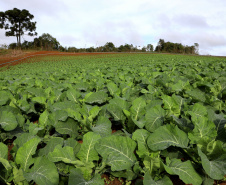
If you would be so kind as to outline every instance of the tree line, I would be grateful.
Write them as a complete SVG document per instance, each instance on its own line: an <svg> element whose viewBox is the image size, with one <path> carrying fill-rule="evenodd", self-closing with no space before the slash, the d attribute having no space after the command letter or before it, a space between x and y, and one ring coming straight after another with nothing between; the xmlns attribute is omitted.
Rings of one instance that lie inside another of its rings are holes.
<svg viewBox="0 0 226 185"><path fill-rule="evenodd" d="M37 36L37 32L35 32L36 28L36 22L31 22L34 17L29 11L24 9L22 10L15 8L12 10L8 10L4 12L0 12L0 29L5 29L6 31L5 35L8 37L10 36L14 36L18 39L16 43L12 43L7 46L2 44L2 47L10 49L19 49L50 50L54 50L66 52L150 52L173 53L194 54L198 54L198 50L199 44L195 43L191 46L186 45L186 46L182 45L181 43L165 42L164 39L160 39L156 47L151 44L142 47L138 46L134 46L131 44L127 44L121 45L117 48L112 42L108 42L102 46L85 48L67 47L63 47L56 38L49 34L50 33L45 33L38 37L37 37L32 41L25 41L21 42L21 37L24 35Z"/></svg>
<svg viewBox="0 0 226 185"><path fill-rule="evenodd" d="M155 52L159 52L174 53L191 54L198 54L199 46L199 44L197 43L193 43L195 44L191 46L185 45L183 45L180 43L166 42L165 43L164 39L159 39L159 41L155 49Z"/></svg>

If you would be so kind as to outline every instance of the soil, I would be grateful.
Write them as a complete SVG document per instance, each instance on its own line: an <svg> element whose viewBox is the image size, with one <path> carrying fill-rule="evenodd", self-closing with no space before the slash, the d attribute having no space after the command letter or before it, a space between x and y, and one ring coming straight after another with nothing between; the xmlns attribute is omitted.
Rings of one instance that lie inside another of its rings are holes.
<svg viewBox="0 0 226 185"><path fill-rule="evenodd" d="M122 185L124 182L125 181L121 178L116 178L110 179L109 175L105 174L104 173L101 177L103 180L104 178L105 184L106 185Z"/></svg>
<svg viewBox="0 0 226 185"><path fill-rule="evenodd" d="M181 180L180 180L178 176L174 175L173 175L171 176L170 177L170 178L174 185L193 185L191 184L186 184Z"/></svg>
<svg viewBox="0 0 226 185"><path fill-rule="evenodd" d="M83 142L83 140L78 140L78 141L81 145Z"/></svg>
<svg viewBox="0 0 226 185"><path fill-rule="evenodd" d="M116 54L114 53L70 53L66 52L50 51L41 51L25 52L20 50L16 50L14 51L13 51L9 54L4 55L0 55L0 68L6 66L16 65L19 64L23 63L27 61L26 59L28 58L35 57L41 57L50 55L55 56L93 56L107 54Z"/></svg>
<svg viewBox="0 0 226 185"><path fill-rule="evenodd" d="M8 145L8 160L9 160L13 161L13 157L10 152L12 149L14 145L12 144L14 143L12 143Z"/></svg>
<svg viewBox="0 0 226 185"><path fill-rule="evenodd" d="M38 120L37 120L32 123L35 124L37 123L38 125Z"/></svg>

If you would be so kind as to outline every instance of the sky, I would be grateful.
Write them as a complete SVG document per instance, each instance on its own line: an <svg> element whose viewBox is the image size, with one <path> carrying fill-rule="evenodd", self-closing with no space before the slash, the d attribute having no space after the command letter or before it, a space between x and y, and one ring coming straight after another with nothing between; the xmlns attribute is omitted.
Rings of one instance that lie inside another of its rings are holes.
<svg viewBox="0 0 226 185"><path fill-rule="evenodd" d="M117 47L127 43L139 47L147 46L147 44L152 44L156 46L160 38L168 41L185 45L190 45L199 44L199 53L203 55L211 55L226 56L226 0L0 0L0 11L6 11L14 8L23 9L27 9L35 18L31 21L36 21L36 31L40 37L43 33L49 33L59 41L62 46L81 48L95 47L102 46L108 42L113 42ZM0 44L8 44L16 41L16 37L5 37L5 30L0 29ZM22 40L32 41L34 37L23 36Z"/></svg>

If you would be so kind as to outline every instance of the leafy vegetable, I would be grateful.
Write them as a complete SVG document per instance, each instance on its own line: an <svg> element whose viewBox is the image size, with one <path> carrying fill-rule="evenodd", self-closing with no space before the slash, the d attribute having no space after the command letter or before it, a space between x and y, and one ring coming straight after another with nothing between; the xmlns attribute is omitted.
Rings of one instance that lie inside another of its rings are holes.
<svg viewBox="0 0 226 185"><path fill-rule="evenodd" d="M0 184L68 184L104 184L103 174L126 179L127 184L134 180L138 184L172 184L170 175L177 175L184 183L196 185L217 183L217 180L222 180L226 174L226 144L226 103L226 85L225 58L180 55L140 54L119 53L115 54L80 56L76 55L46 56L28 58L26 63L8 68L1 68L0 81Z"/></svg>
<svg viewBox="0 0 226 185"><path fill-rule="evenodd" d="M31 157L33 156L31 155L34 155L37 148L38 143L42 140L41 139L37 137L36 137L34 138L33 138L25 143L22 147L19 148L16 156L16 162L21 165L22 168L26 171L28 171L29 167L34 163L35 159Z"/></svg>
<svg viewBox="0 0 226 185"><path fill-rule="evenodd" d="M106 163L111 166L112 171L115 171L126 170L132 167L136 161L137 160L133 152L134 152L136 145L134 141L127 137L119 136L113 136L115 135L104 138L100 139L100 140L95 146L95 148L99 154L103 157L104 160L106 160Z"/></svg>
<svg viewBox="0 0 226 185"><path fill-rule="evenodd" d="M37 184L46 185L57 185L59 182L59 175L56 167L54 164L44 157L40 157L36 159L34 165L29 172L24 174L25 178L29 181L34 180Z"/></svg>
<svg viewBox="0 0 226 185"><path fill-rule="evenodd" d="M167 161L168 165L164 165L164 167L169 174L174 175L179 175L180 179L184 181L187 184L200 185L202 183L202 179L199 175L194 169L190 161L182 162L181 161L177 159L173 159L172 161Z"/></svg>
<svg viewBox="0 0 226 185"><path fill-rule="evenodd" d="M188 144L189 141L186 133L185 133L176 126L166 125L159 127L157 130L148 137L147 143L150 149L154 151L163 150L169 147L170 146L175 146L183 148L187 148Z"/></svg>
<svg viewBox="0 0 226 185"><path fill-rule="evenodd" d="M9 131L13 130L17 127L18 123L16 118L12 112L3 111L0 118L0 124L5 131Z"/></svg>

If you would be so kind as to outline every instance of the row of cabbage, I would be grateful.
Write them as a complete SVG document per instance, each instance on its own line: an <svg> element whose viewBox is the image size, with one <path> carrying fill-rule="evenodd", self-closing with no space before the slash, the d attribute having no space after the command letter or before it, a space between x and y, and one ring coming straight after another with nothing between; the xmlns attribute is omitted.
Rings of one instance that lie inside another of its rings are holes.
<svg viewBox="0 0 226 185"><path fill-rule="evenodd" d="M104 184L104 179L100 178L102 174L125 178L129 182L146 185L154 183L159 184L172 184L170 179L171 175L177 175L184 183L196 185L205 184L213 184L213 180L223 180L226 170L226 121L225 117L226 113L226 65L225 60L220 58L165 55L128 54L99 57L77 57L70 56L60 59L53 57L42 58L43 62L32 63L15 66L9 70L0 72L0 166L0 181L5 183L24 184L56 185L61 184Z"/></svg>

